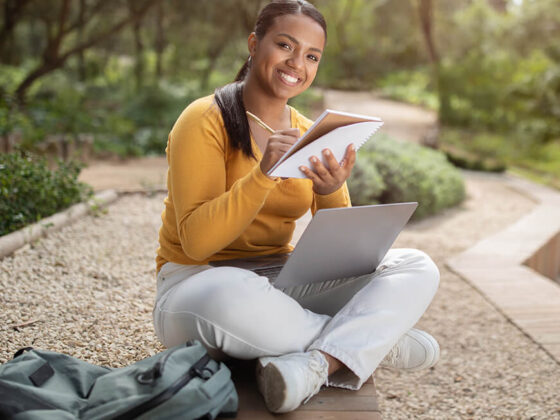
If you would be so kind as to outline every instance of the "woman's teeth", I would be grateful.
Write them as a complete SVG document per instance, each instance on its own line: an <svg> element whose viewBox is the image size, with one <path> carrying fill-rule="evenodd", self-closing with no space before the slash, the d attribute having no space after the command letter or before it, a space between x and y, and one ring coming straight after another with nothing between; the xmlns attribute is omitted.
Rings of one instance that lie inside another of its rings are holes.
<svg viewBox="0 0 560 420"><path fill-rule="evenodd" d="M291 76L282 72L280 72L280 76L285 80L290 83L297 83L298 79L299 78L293 77Z"/></svg>

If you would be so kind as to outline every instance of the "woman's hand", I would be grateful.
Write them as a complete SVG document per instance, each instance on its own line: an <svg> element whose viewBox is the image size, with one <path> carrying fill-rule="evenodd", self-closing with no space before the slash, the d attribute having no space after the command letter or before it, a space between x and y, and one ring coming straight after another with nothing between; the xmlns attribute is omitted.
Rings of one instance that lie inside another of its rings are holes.
<svg viewBox="0 0 560 420"><path fill-rule="evenodd" d="M322 161L313 155L310 159L313 170L303 166L299 168L307 177L313 181L313 190L316 194L327 195L333 193L341 187L350 175L355 163L356 157L356 152L353 143L347 147L345 155L340 164L337 161L329 149L323 150L323 155L328 166L328 168L323 165Z"/></svg>
<svg viewBox="0 0 560 420"><path fill-rule="evenodd" d="M267 145L260 163L261 170L265 175L289 149L295 143L300 134L299 128L291 128L289 129L275 131L268 139Z"/></svg>

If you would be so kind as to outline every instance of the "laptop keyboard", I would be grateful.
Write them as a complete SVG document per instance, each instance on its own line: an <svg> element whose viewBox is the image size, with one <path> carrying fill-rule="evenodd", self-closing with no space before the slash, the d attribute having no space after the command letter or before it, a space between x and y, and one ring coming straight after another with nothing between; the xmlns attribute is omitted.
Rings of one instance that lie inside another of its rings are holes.
<svg viewBox="0 0 560 420"><path fill-rule="evenodd" d="M282 266L277 266L273 267L269 267L252 269L251 271L252 271L261 276L267 277L271 282L277 278L279 274L282 269Z"/></svg>

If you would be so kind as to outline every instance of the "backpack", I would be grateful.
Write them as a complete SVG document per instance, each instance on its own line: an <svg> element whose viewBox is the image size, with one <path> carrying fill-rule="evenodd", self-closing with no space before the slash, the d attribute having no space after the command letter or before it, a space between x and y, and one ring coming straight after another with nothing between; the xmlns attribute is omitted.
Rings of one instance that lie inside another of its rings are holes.
<svg viewBox="0 0 560 420"><path fill-rule="evenodd" d="M219 416L236 417L238 398L229 370L223 363L214 361L199 342L194 341L174 347L126 367L114 369L91 364L70 356L54 352L25 348L17 352L14 358L0 367L0 419L34 420L62 419L109 419L114 420L137 419L213 419Z"/></svg>

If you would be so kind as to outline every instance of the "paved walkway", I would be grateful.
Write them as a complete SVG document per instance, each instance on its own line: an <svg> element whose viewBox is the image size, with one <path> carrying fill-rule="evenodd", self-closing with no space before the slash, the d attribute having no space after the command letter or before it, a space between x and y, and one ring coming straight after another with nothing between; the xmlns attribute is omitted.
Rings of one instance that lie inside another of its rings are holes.
<svg viewBox="0 0 560 420"><path fill-rule="evenodd" d="M486 297L509 319L560 363L560 192L537 185L522 179L510 177L502 177L505 184L530 197L538 203L532 211L505 229L493 235L488 236L465 251L449 259L447 265L475 287Z"/></svg>

